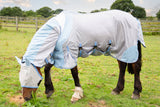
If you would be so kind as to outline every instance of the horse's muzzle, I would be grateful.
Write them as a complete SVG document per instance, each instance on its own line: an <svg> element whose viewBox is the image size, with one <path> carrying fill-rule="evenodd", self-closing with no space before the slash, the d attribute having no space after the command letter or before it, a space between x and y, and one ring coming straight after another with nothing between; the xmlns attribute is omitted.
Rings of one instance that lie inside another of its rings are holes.
<svg viewBox="0 0 160 107"><path fill-rule="evenodd" d="M32 99L32 97L33 99L32 94L30 98L26 97L24 97L25 101L28 101Z"/></svg>

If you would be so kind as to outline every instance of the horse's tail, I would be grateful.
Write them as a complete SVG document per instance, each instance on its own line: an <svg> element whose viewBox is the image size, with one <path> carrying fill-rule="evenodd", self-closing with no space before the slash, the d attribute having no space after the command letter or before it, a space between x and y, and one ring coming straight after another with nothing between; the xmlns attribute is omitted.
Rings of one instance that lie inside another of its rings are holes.
<svg viewBox="0 0 160 107"><path fill-rule="evenodd" d="M138 47L139 57L138 55L138 60L134 63L137 71L141 71L142 61L141 62L142 58L141 48L141 44L139 40L137 46ZM133 69L132 63L128 63L128 72L132 74L134 74L134 70Z"/></svg>

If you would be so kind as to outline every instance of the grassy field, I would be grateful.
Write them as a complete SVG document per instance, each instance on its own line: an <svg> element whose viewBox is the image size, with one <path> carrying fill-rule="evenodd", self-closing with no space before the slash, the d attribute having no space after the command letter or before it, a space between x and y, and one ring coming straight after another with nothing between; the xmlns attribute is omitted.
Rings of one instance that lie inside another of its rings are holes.
<svg viewBox="0 0 160 107"><path fill-rule="evenodd" d="M20 106L35 107L130 107L160 107L160 46L160 35L152 36L144 36L147 48L142 48L143 52L143 65L141 73L141 78L143 89L140 100L132 100L131 97L133 90L133 83L134 79L133 75L126 73L126 79L125 88L123 92L119 95L115 96L111 94L112 89L115 88L117 81L119 72L118 69L117 61L110 57L101 56L97 57L90 56L90 57L84 59L80 57L78 61L79 74L81 82L82 87L84 91L84 98L77 102L73 104L70 101L71 97L73 93L72 89L74 89L74 82L71 75L70 70L57 69L53 67L51 72L52 76L52 80L55 88L55 93L50 97L52 98L47 99L44 93L44 79L42 82L37 92L37 97L32 100L28 102L23 103L22 99L20 99L21 95L21 89L18 77L18 72L20 67L16 60L15 61L15 56L22 57L34 33L33 29L29 31L27 30L21 30L17 32L11 29L1 29L0 32L0 107L16 107ZM44 76L43 68L41 70Z"/></svg>

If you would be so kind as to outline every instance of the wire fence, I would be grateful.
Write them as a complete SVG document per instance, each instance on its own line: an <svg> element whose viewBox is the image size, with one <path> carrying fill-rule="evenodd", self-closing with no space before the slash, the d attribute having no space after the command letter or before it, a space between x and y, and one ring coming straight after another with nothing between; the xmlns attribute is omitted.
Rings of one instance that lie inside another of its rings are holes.
<svg viewBox="0 0 160 107"><path fill-rule="evenodd" d="M12 17L0 16L0 27L4 28L7 27L13 27L18 31L19 28L31 28L36 30L37 31L48 19L49 21L49 18L45 18L31 17ZM160 34L160 21L156 20L143 20L145 19L141 20L142 27L144 35L145 34Z"/></svg>

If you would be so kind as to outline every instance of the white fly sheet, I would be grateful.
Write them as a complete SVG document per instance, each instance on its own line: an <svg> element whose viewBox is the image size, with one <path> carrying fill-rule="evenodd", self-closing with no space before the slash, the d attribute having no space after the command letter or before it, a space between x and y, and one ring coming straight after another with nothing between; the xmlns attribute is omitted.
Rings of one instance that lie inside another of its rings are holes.
<svg viewBox="0 0 160 107"><path fill-rule="evenodd" d="M26 52L23 57L23 61L28 60L32 64L36 66L41 67L45 65L46 63L50 63L59 68L70 69L76 66L78 57L86 57L90 55L94 55L96 56L104 54L105 55L109 55L121 61L128 63L132 63L137 61L138 57L137 42L139 41L145 46L140 22L130 14L122 11L116 10L111 10L109 11L94 13L84 14L72 12L63 12L55 17L52 18L46 23L37 31L28 47Z"/></svg>

